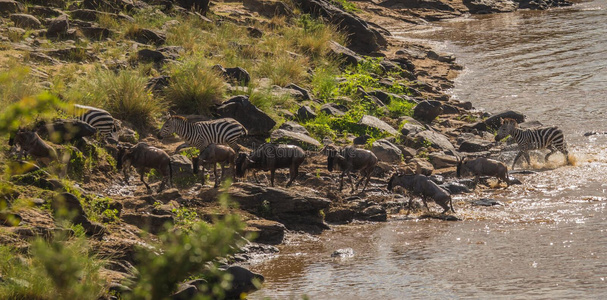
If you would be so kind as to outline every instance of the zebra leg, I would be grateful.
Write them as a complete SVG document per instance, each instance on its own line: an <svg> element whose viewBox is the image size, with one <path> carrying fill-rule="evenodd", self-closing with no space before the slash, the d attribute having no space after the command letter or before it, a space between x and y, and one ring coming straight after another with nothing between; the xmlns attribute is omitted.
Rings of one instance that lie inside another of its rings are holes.
<svg viewBox="0 0 607 300"><path fill-rule="evenodd" d="M528 162L526 163L530 166L531 165L529 152L524 152L524 156L526 161Z"/></svg>
<svg viewBox="0 0 607 300"><path fill-rule="evenodd" d="M544 162L547 162L549 157L550 156L555 153L556 149L555 148L551 146L550 148L550 152L547 154L546 155L544 160L546 161Z"/></svg>
<svg viewBox="0 0 607 300"><path fill-rule="evenodd" d="M523 153L523 151L519 151L519 152L515 158L513 162L512 167L511 169L514 170L514 167L516 163Z"/></svg>

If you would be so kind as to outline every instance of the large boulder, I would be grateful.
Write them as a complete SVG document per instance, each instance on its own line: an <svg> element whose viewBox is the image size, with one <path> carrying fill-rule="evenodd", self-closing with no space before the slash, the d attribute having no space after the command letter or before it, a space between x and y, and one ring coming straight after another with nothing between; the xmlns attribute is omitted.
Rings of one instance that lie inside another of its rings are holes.
<svg viewBox="0 0 607 300"><path fill-rule="evenodd" d="M467 139L462 142L459 147L459 151L464 152L480 152L489 150L493 145L494 143L484 140L474 138L476 139Z"/></svg>
<svg viewBox="0 0 607 300"><path fill-rule="evenodd" d="M282 129L278 129L271 133L270 139L271 137L271 142L295 144L307 150L313 150L321 147L321 143L316 140L308 135L302 133L290 131Z"/></svg>
<svg viewBox="0 0 607 300"><path fill-rule="evenodd" d="M57 36L62 35L67 33L69 29L69 21L67 15L63 15L51 20L48 25L47 28L47 36Z"/></svg>
<svg viewBox="0 0 607 300"><path fill-rule="evenodd" d="M300 8L302 12L324 19L340 28L348 37L349 43L348 47L361 53L368 53L376 51L382 47L387 45L387 41L378 31L371 27L363 20L357 16L344 11L328 0L296 0L295 2Z"/></svg>
<svg viewBox="0 0 607 300"><path fill-rule="evenodd" d="M238 266L229 266L225 271L232 275L231 289L227 290L225 295L226 299L241 299L243 294L247 294L257 290L258 289L256 284L260 284L264 282L264 277L260 274L254 273L242 267Z"/></svg>
<svg viewBox="0 0 607 300"><path fill-rule="evenodd" d="M38 29L42 25L40 21L35 17L31 15L27 14L12 14L11 16L10 14L10 19L16 24L14 25L21 28L25 28Z"/></svg>
<svg viewBox="0 0 607 300"><path fill-rule="evenodd" d="M416 105L414 109L413 115L415 119L421 120L429 123L433 121L438 116L443 113L442 103L438 101L423 101Z"/></svg>
<svg viewBox="0 0 607 300"><path fill-rule="evenodd" d="M364 126L368 128L377 129L383 132L385 132L392 135L398 135L398 131L391 126L385 122L373 116L368 115L364 115L358 123L360 125Z"/></svg>
<svg viewBox="0 0 607 300"><path fill-rule="evenodd" d="M430 143L429 146L445 151L455 151L454 147L447 137L440 133L430 130L426 130L413 135L413 144L418 146Z"/></svg>
<svg viewBox="0 0 607 300"><path fill-rule="evenodd" d="M262 219L258 220L250 220L246 222L247 228L246 226L245 231L255 233L257 237L254 242L260 243L276 245L282 243L286 230L285 226L278 222Z"/></svg>
<svg viewBox="0 0 607 300"><path fill-rule="evenodd" d="M470 13L475 14L484 14L506 12L510 12L515 11L517 7L516 3L510 0L463 0L463 4L469 9Z"/></svg>
<svg viewBox="0 0 607 300"><path fill-rule="evenodd" d="M333 103L326 103L321 106L320 111L328 115L335 116L344 116L345 114L339 107L337 104Z"/></svg>
<svg viewBox="0 0 607 300"><path fill-rule="evenodd" d="M145 213L145 214L132 213L122 214L121 218L125 223L130 224L154 234L157 234L161 232L166 228L166 224L171 224L175 221L171 215L158 215Z"/></svg>
<svg viewBox="0 0 607 300"><path fill-rule="evenodd" d="M277 221L285 225L290 230L310 229L315 231L328 228L325 223L319 211L329 207L331 203L328 199L322 198L314 195L316 191L310 190L290 190L279 188L269 187L248 183L235 183L229 188L227 192L231 199L239 204L240 208L256 215L261 214L266 218ZM215 189L204 191L199 197L205 201L212 201L218 197L220 192Z"/></svg>
<svg viewBox="0 0 607 300"><path fill-rule="evenodd" d="M225 68L219 64L212 67L212 69L218 72L225 78L228 80L234 81L239 84L245 86L249 84L251 77L248 71L241 67Z"/></svg>
<svg viewBox="0 0 607 300"><path fill-rule="evenodd" d="M384 139L380 139L373 142L372 147L372 151L377 157L380 161L391 162L400 162L402 159L402 152L397 146L390 142Z"/></svg>
<svg viewBox="0 0 607 300"><path fill-rule="evenodd" d="M285 3L281 1L271 0L243 0L244 7L252 11L256 11L261 15L269 18L281 16L289 17L293 16L293 12Z"/></svg>
<svg viewBox="0 0 607 300"><path fill-rule="evenodd" d="M295 122L289 121L288 121L284 123L278 128L284 130L298 133L306 135L309 135L309 133L307 129L303 126Z"/></svg>
<svg viewBox="0 0 607 300"><path fill-rule="evenodd" d="M188 10L192 10L192 9L201 13L204 14L209 11L209 5L210 1L208 0L176 0L175 2L180 6Z"/></svg>
<svg viewBox="0 0 607 300"><path fill-rule="evenodd" d="M222 103L217 109L218 116L224 118L233 118L242 124L247 130L249 135L258 135L265 136L269 135L270 131L276 124L276 123L273 119L250 102L247 96L241 95L232 98Z"/></svg>
<svg viewBox="0 0 607 300"><path fill-rule="evenodd" d="M107 232L103 226L103 225L90 221L87 216L78 197L70 193L61 193L54 197L51 202L51 208L54 214L58 218L62 218L70 220L74 224L82 226L88 235L101 235Z"/></svg>
<svg viewBox="0 0 607 300"><path fill-rule="evenodd" d="M4 16L8 15L12 13L16 13L24 11L25 8L23 4L19 2L11 0L0 0L0 15L4 15Z"/></svg>
<svg viewBox="0 0 607 300"><path fill-rule="evenodd" d="M331 55L343 62L344 65L350 65L357 66L364 59L355 52L344 46L334 41L329 41L329 47Z"/></svg>
<svg viewBox="0 0 607 300"><path fill-rule="evenodd" d="M500 119L503 118L510 118L514 119L519 123L525 122L525 115L519 112L513 111L502 111L487 118L484 122L487 128L494 129L496 129L500 127Z"/></svg>
<svg viewBox="0 0 607 300"><path fill-rule="evenodd" d="M189 177L193 176L193 171L192 164L191 160L187 157L180 154L176 154L170 157L171 162L172 174L173 178L180 177Z"/></svg>
<svg viewBox="0 0 607 300"><path fill-rule="evenodd" d="M307 106L302 106L298 109L297 114L297 116L300 121L305 121L314 119L318 116L317 115L311 107Z"/></svg>
<svg viewBox="0 0 607 300"><path fill-rule="evenodd" d="M166 42L166 35L163 33L158 31L142 28L133 31L129 33L129 37L136 41L140 43L146 44L161 45Z"/></svg>

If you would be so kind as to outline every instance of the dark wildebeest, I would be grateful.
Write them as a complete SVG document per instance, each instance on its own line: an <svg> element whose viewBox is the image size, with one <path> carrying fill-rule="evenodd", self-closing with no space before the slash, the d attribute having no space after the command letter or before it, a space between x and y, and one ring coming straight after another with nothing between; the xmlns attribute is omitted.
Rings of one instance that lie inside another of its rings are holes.
<svg viewBox="0 0 607 300"><path fill-rule="evenodd" d="M406 190L411 191L413 195L420 196L424 204L428 211L427 198L430 198L445 210L441 213L446 213L450 209L455 212L452 205L452 198L450 193L444 189L440 187L426 176L421 174L409 175L394 174L389 180L387 188L390 192L396 186L401 186ZM414 197L410 197L409 204L409 210L410 210L413 198Z"/></svg>
<svg viewBox="0 0 607 300"><path fill-rule="evenodd" d="M221 167L221 179L224 179L225 165L228 164L230 168L232 174L234 174L234 168L236 153L232 148L224 145L211 144L198 155L200 156L193 157L192 161L193 173L197 175L199 164L203 166L202 171L203 185L204 183L204 163L211 163L213 166L213 170L215 177L215 183L214 188L219 186L220 179L217 175L217 163L220 163Z"/></svg>
<svg viewBox="0 0 607 300"><path fill-rule="evenodd" d="M240 152L236 160L236 177L244 177L245 173L247 169L255 169L267 171L269 170L271 175L271 186L274 186L275 169L289 168L290 179L285 187L289 187L297 176L299 166L304 162L306 155L303 149L297 146L284 144L278 145L270 143L266 143L261 146L249 154ZM253 173L258 182L255 171Z"/></svg>
<svg viewBox="0 0 607 300"><path fill-rule="evenodd" d="M78 120L59 119L49 123L42 121L38 122L35 127L37 132L40 136L46 137L54 143L59 143L68 142L74 140L78 140L84 137L92 136L97 133L97 129L85 122Z"/></svg>
<svg viewBox="0 0 607 300"><path fill-rule="evenodd" d="M172 187L172 169L169 155L164 151L158 148L154 147L142 142L141 142L129 148L120 145L117 157L117 169L122 169L127 185L129 180L128 171L131 165L136 168L141 180L149 191L151 191L150 187L144 180L144 175L147 170L153 168L160 172L163 177L161 184L158 190L158 192L162 191L168 178L168 185Z"/></svg>
<svg viewBox="0 0 607 300"><path fill-rule="evenodd" d="M463 159L458 162L457 169L457 177L464 176L471 174L475 176L475 181L478 182L479 180L479 176L489 176L496 177L499 183L503 181L509 186L508 170L507 166L503 163L499 161L482 157L470 160Z"/></svg>
<svg viewBox="0 0 607 300"><path fill-rule="evenodd" d="M342 191L344 177L347 173L352 188L351 193L358 189L359 186L366 177L366 180L362 192L364 192L370 179L372 172L377 164L378 160L375 154L368 150L363 149L359 149L353 146L348 146L340 150L337 146L331 145L327 145L320 151L328 155L327 163L328 171L332 172L335 165L339 166L341 170L339 191ZM359 170L362 176L356 185L355 189L351 173Z"/></svg>
<svg viewBox="0 0 607 300"><path fill-rule="evenodd" d="M40 137L36 132L23 129L19 129L12 139L9 140L9 145L16 145L20 147L19 156L20 158L24 156L30 155L35 158L39 158L43 160L48 164L49 162L54 160L58 160L58 156L56 150L44 141Z"/></svg>

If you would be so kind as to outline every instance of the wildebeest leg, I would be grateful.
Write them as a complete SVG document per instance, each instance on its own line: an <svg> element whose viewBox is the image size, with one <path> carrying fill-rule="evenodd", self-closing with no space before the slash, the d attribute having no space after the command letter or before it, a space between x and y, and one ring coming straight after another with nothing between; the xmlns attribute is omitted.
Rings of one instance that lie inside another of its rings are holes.
<svg viewBox="0 0 607 300"><path fill-rule="evenodd" d="M219 179L217 175L217 163L213 163L214 172L215 180L215 184L214 186L215 188L219 186ZM223 171L222 169L222 173L223 175Z"/></svg>
<svg viewBox="0 0 607 300"><path fill-rule="evenodd" d="M427 200L425 196L420 197L422 198L422 201L428 212L430 212L429 208L427 204Z"/></svg>
<svg viewBox="0 0 607 300"><path fill-rule="evenodd" d="M367 172L366 179L362 192L364 192L365 191L368 184L369 183L372 171L373 170L370 170Z"/></svg>
<svg viewBox="0 0 607 300"><path fill-rule="evenodd" d="M270 171L270 176L271 186L274 187L275 170L275 169L276 168L271 168Z"/></svg>
<svg viewBox="0 0 607 300"><path fill-rule="evenodd" d="M513 162L512 167L511 169L514 170L514 167L517 161L521 156L523 153L523 151L519 151L519 152L515 158Z"/></svg>
<svg viewBox="0 0 607 300"><path fill-rule="evenodd" d="M168 179L169 174L165 172L162 172L163 177L160 185L157 192L161 192L164 188L166 184L166 182Z"/></svg>
<svg viewBox="0 0 607 300"><path fill-rule="evenodd" d="M346 172L346 170L344 170L340 175L340 182L339 191L341 192L343 188L343 178Z"/></svg>
<svg viewBox="0 0 607 300"><path fill-rule="evenodd" d="M150 191L151 193L151 187L146 183L144 179L145 169L142 168L137 170L140 175L140 179L144 184L146 187L149 193Z"/></svg>
<svg viewBox="0 0 607 300"><path fill-rule="evenodd" d="M260 180L259 182L256 172L256 170L254 170L253 173L254 178L257 184L260 184Z"/></svg>
<svg viewBox="0 0 607 300"><path fill-rule="evenodd" d="M202 174L201 172L202 180L202 185L204 186L206 179L205 171L205 167L204 164L200 164L202 165Z"/></svg>
<svg viewBox="0 0 607 300"><path fill-rule="evenodd" d="M124 180L125 184L128 184L129 178L128 171L130 168L130 163L126 162L125 163L123 166L123 170Z"/></svg>
<svg viewBox="0 0 607 300"><path fill-rule="evenodd" d="M410 195L409 197L408 210L406 215L408 216L410 213L412 205L413 196Z"/></svg>
<svg viewBox="0 0 607 300"><path fill-rule="evenodd" d="M225 179L225 167L224 163L222 163L220 164L221 168L221 175L220 179L219 183L220 182Z"/></svg>
<svg viewBox="0 0 607 300"><path fill-rule="evenodd" d="M355 191L354 182L352 178L352 172L348 172L348 178L350 182L351 186L351 193L354 193ZM358 189L358 186L357 187Z"/></svg>
<svg viewBox="0 0 607 300"><path fill-rule="evenodd" d="M292 165L289 172L290 176L290 180L289 181L286 185L286 187L289 187L297 176L298 176L298 167L293 165Z"/></svg>

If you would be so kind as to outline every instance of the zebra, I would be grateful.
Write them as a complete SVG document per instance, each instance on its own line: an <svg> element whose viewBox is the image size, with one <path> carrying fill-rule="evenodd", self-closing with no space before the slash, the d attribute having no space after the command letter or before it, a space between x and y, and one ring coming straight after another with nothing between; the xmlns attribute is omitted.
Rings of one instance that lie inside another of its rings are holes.
<svg viewBox="0 0 607 300"><path fill-rule="evenodd" d="M167 120L162 127L158 135L160 139L167 137L175 133L186 141L190 146L195 147L202 151L210 144L227 144L237 152L241 147L235 141L240 137L247 134L247 131L243 125L237 121L231 118L225 118L208 121L193 122L189 122L185 117L173 115L169 115Z"/></svg>
<svg viewBox="0 0 607 300"><path fill-rule="evenodd" d="M562 130L555 126L542 128L528 129L519 129L516 120L509 118L505 118L500 120L501 125L498 130L495 140L498 141L510 135L512 136L518 145L520 151L515 158L511 169L514 169L514 166L519 158L523 155L529 165L530 159L528 151L548 148L551 151L545 156L545 160L548 160L548 157L558 150L560 152L564 154L568 165L569 164L569 160L567 147Z"/></svg>
<svg viewBox="0 0 607 300"><path fill-rule="evenodd" d="M104 137L110 136L114 140L118 141L118 131L115 120L110 113L102 109L94 107L77 104L74 104L74 107L72 113L77 119L86 123L97 129L98 132Z"/></svg>

